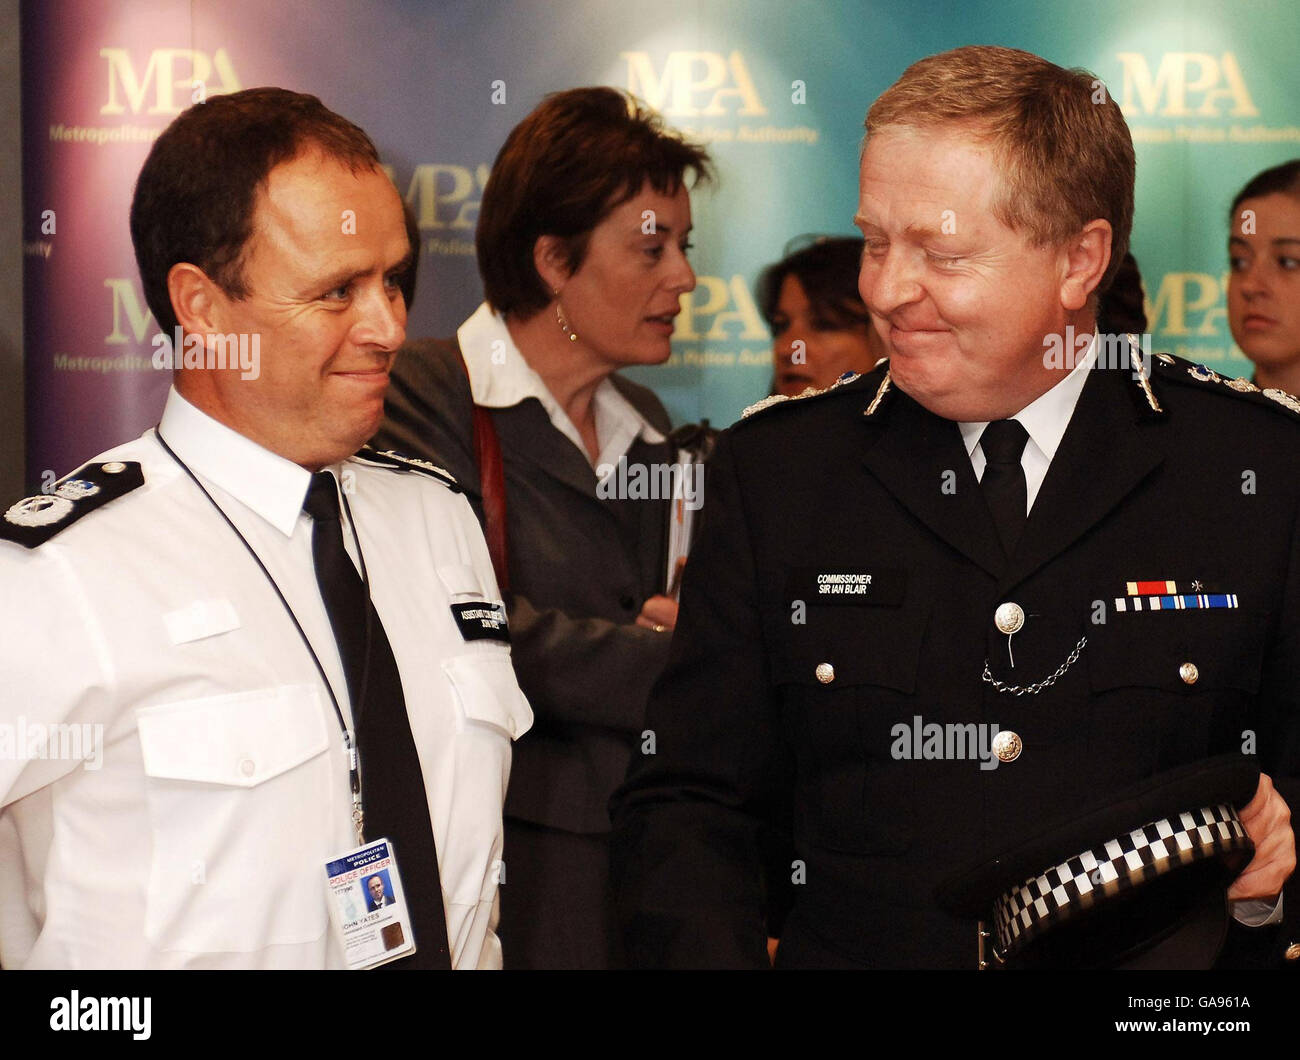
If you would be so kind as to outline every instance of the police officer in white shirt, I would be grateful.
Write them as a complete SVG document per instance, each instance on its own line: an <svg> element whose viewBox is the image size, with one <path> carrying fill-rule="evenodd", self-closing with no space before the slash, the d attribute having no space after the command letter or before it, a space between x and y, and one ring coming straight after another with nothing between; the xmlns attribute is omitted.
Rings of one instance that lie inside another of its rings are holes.
<svg viewBox="0 0 1300 1060"><path fill-rule="evenodd" d="M174 347L178 371L159 426L82 466L48 494L14 503L0 520L0 579L8 586L0 623L0 667L7 677L0 705L0 762L0 959L5 967L333 968L378 963L345 911L365 908L363 881L385 867L403 925L408 967L500 967L496 925L502 842L501 810L514 740L531 726L532 714L514 679L498 590L479 525L453 480L430 465L359 448L374 433L407 314L400 286L412 259L399 197L366 134L310 97L267 87L216 97L181 114L156 142L138 180L132 211L132 235L150 308ZM387 842L386 860L341 873L339 860ZM334 577L360 601L353 624L332 597ZM363 734L382 720L388 734L370 750ZM409 748L408 770L392 764L395 747Z"/></svg>

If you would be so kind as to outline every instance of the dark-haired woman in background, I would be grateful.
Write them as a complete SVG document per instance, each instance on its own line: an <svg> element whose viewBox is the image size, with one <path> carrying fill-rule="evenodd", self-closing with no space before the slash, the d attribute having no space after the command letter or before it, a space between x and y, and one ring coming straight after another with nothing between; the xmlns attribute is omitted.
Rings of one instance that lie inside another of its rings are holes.
<svg viewBox="0 0 1300 1060"><path fill-rule="evenodd" d="M669 529L672 499L619 497L611 467L625 457L629 466L672 464L679 457L666 412L653 393L616 375L619 368L667 361L679 299L696 285L687 254L692 223L688 185L710 173L707 153L663 129L656 117L613 88L580 88L550 95L511 132L496 159L481 202L475 247L486 300L450 340L410 343L397 359L379 443L423 457L452 471L484 520L484 493L494 494L491 454L480 447L489 433L499 444L505 500L504 569L497 572L506 598L515 671L536 715L535 729L516 745L507 801L500 934L506 968L605 968L622 963L609 895L607 802L641 740L647 692L664 664L676 616Z"/></svg>
<svg viewBox="0 0 1300 1060"><path fill-rule="evenodd" d="M763 270L757 284L757 304L772 333L774 370L772 393L795 397L810 387L825 389L847 371L868 372L885 351L857 288L863 242L861 237L819 237Z"/></svg>
<svg viewBox="0 0 1300 1060"><path fill-rule="evenodd" d="M1233 200L1230 217L1228 303L1230 328L1235 342L1256 367L1254 382L1262 388L1275 388L1294 394L1300 391L1300 158L1263 171L1250 180Z"/></svg>

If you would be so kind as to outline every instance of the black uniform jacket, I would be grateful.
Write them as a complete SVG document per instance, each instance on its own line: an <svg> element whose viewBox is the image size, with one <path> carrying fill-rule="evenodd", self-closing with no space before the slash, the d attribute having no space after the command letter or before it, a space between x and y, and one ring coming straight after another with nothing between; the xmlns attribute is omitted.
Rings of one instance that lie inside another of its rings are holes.
<svg viewBox="0 0 1300 1060"><path fill-rule="evenodd" d="M1300 706L1300 422L1285 404L1171 358L1159 358L1148 386L1130 370L1093 368L1011 559L1006 559L956 424L936 417L889 383L885 366L819 396L776 404L725 432L708 468L706 515L687 572L668 668L653 692L646 725L656 733L654 755L637 756L615 800L614 870L630 959L640 965L760 967L766 964L756 837L764 820L793 821L795 903L782 935L778 966L968 967L976 964L976 927L941 910L934 891L950 874L991 857L1040 825L1160 771L1225 752L1253 752L1298 812L1300 792L1281 776L1298 773L1294 725ZM897 733L933 723L1018 733L1024 750L1014 762L907 759L915 744ZM1127 582L1174 581L1178 592L1234 596L1237 607L1133 611ZM1000 603L1018 602L1027 617L1010 645L992 619ZM822 591L827 576L854 575L855 592ZM1275 958L1290 940L1280 929L1262 929ZM1003 694L981 676L988 677L1035 693Z"/></svg>

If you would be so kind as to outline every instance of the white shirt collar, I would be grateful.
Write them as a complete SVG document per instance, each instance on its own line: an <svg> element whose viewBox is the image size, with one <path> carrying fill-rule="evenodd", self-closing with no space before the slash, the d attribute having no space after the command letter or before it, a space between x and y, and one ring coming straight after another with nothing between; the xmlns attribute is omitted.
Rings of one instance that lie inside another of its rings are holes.
<svg viewBox="0 0 1300 1060"><path fill-rule="evenodd" d="M493 408L511 407L531 397L540 401L553 425L570 439L586 457L587 453L579 432L539 375L529 364L515 344L503 318L484 303L458 328L457 339L469 373L471 394L475 404ZM594 465L616 463L638 437L653 445L666 440L618 390L607 377L598 386L593 396L593 409L600 453Z"/></svg>
<svg viewBox="0 0 1300 1060"><path fill-rule="evenodd" d="M1022 424L1029 436L1022 460L1026 476L1028 505L1030 509L1072 416L1097 354L1097 336L1094 332L1086 350L1069 373L1050 389L1012 417ZM985 462L982 449L978 448L979 439L988 422L959 422L963 441L977 476L981 477Z"/></svg>
<svg viewBox="0 0 1300 1060"><path fill-rule="evenodd" d="M287 537L293 534L311 479L311 473L304 468L268 450L209 416L184 399L173 386L169 392L158 430L164 440L194 473L214 484L264 519Z"/></svg>

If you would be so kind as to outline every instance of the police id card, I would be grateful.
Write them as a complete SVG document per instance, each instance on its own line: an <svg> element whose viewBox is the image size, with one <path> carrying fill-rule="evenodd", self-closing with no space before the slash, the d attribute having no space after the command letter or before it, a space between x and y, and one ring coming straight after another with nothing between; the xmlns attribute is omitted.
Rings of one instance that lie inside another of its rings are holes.
<svg viewBox="0 0 1300 1060"><path fill-rule="evenodd" d="M372 968L415 952L415 943L393 848L388 839L378 839L340 855L325 864L331 917L336 932L341 940L347 965L351 970Z"/></svg>

